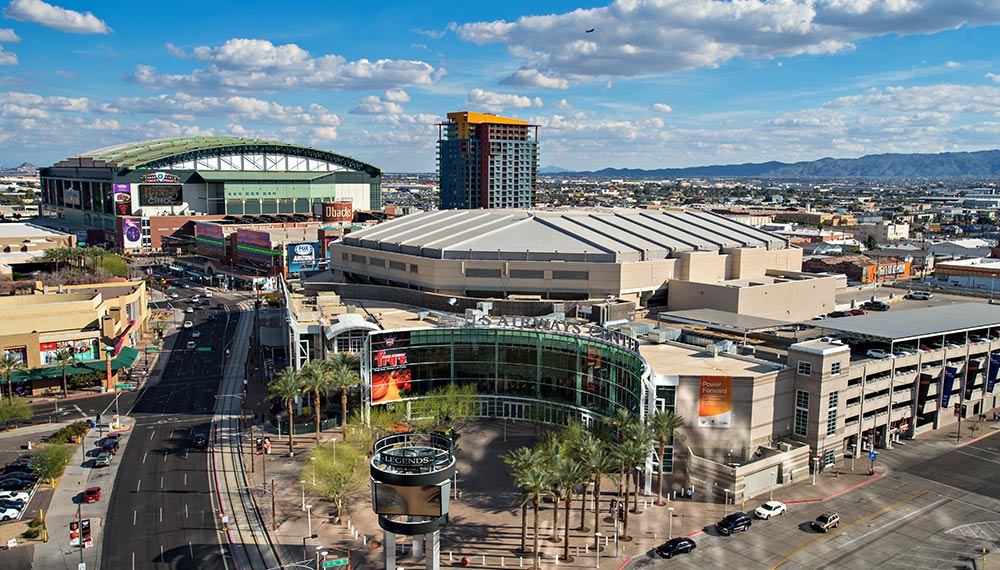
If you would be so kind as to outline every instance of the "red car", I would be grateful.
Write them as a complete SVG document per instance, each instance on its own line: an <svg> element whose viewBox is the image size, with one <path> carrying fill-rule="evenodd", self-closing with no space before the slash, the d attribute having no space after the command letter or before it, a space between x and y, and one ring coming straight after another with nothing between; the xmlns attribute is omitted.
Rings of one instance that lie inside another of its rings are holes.
<svg viewBox="0 0 1000 570"><path fill-rule="evenodd" d="M85 490L83 494L83 503L90 503L99 501L101 497L101 487L90 487Z"/></svg>
<svg viewBox="0 0 1000 570"><path fill-rule="evenodd" d="M849 311L848 311L851 315L855 316L859 316L866 315L869 313L867 311L860 309L853 309Z"/></svg>

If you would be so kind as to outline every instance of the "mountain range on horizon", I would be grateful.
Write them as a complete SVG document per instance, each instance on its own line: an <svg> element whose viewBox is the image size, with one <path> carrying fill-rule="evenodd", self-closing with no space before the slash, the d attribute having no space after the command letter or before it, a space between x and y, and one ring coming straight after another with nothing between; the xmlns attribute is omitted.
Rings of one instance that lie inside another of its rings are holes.
<svg viewBox="0 0 1000 570"><path fill-rule="evenodd" d="M652 169L614 168L609 167L594 171L573 171L555 166L547 166L539 169L540 174L586 175L609 178L636 178L643 179L709 177L742 177L787 179L806 178L923 178L936 179L965 177L982 178L1000 176L1000 149L966 152L953 152L922 154L876 154L844 159L829 158L791 163L772 161L757 163Z"/></svg>

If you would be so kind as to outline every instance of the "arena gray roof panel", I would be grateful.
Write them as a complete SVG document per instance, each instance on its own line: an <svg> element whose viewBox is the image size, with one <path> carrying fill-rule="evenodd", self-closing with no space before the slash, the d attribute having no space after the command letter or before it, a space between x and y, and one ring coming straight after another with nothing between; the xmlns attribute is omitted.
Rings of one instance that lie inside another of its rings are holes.
<svg viewBox="0 0 1000 570"><path fill-rule="evenodd" d="M680 252L738 247L760 247L770 249L787 249L787 240L719 216L688 210L589 209L532 210L498 209L493 210L452 210L427 212L404 217L345 236L344 245L423 256L428 258L550 261L629 262L669 258Z"/></svg>

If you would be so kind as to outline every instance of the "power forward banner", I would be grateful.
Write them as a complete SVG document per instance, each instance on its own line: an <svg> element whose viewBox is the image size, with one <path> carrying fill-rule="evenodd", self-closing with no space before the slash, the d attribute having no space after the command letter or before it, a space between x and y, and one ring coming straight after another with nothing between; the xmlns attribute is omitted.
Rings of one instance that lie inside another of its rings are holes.
<svg viewBox="0 0 1000 570"><path fill-rule="evenodd" d="M944 409L948 407L955 379L957 375L958 369L954 367L946 367L945 370L942 386L942 402L941 409Z"/></svg>
<svg viewBox="0 0 1000 570"><path fill-rule="evenodd" d="M987 376L987 386L986 390L988 393L992 393L999 373L1000 373L1000 354L994 354L990 357L989 370Z"/></svg>

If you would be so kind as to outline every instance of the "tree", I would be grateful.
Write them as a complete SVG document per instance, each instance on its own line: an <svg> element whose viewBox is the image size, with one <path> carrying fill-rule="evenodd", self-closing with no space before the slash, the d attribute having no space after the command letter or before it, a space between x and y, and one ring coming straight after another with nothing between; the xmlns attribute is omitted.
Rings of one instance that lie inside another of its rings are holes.
<svg viewBox="0 0 1000 570"><path fill-rule="evenodd" d="M440 424L449 424L454 426L464 419L475 415L476 409L475 400L478 393L474 385L447 384L436 388L428 392L418 399L411 402L411 417L418 419L416 423L421 430L428 430Z"/></svg>
<svg viewBox="0 0 1000 570"><path fill-rule="evenodd" d="M629 498L631 482L634 468L645 460L650 450L650 443L652 439L650 429L636 417L634 422L623 429L623 439L618 444L615 451L621 464L625 488L623 500L625 501L623 528L620 540L631 540L627 532L628 528L629 512L627 505ZM636 493L634 512L638 512L638 493Z"/></svg>
<svg viewBox="0 0 1000 570"><path fill-rule="evenodd" d="M75 363L75 359L72 353L66 349L59 349L53 356L52 361L61 368L62 376L62 385L64 397L68 397L67 372L67 367Z"/></svg>
<svg viewBox="0 0 1000 570"><path fill-rule="evenodd" d="M866 249L871 250L878 249L879 246L878 241L874 234L868 234L865 239L865 245Z"/></svg>
<svg viewBox="0 0 1000 570"><path fill-rule="evenodd" d="M283 369L272 378L267 386L268 392L270 396L281 399L285 405L287 410L289 422L288 437L288 445L290 455L294 453L293 443L294 433L294 416L293 405L297 396L301 393L302 387L301 379L299 373L291 367L288 367Z"/></svg>
<svg viewBox="0 0 1000 570"><path fill-rule="evenodd" d="M525 447L514 449L500 457L511 469L510 474L515 481L515 484L521 487L520 482L525 476L530 467L538 460L537 456L533 449ZM526 544L527 526L527 511L528 503L531 502L532 496L522 488L522 492L518 496L518 502L521 508L521 543L520 552L527 552Z"/></svg>
<svg viewBox="0 0 1000 570"><path fill-rule="evenodd" d="M49 481L53 488L55 487L55 480L59 478L63 473L70 459L74 446L69 444L63 444L51 443L45 445L36 452L32 454L32 463L35 471L41 479Z"/></svg>
<svg viewBox="0 0 1000 570"><path fill-rule="evenodd" d="M565 511L564 529L563 560L568 562L572 561L569 552L570 510L575 486L587 480L588 474L584 466L578 461L576 457L568 446L564 453L557 459L554 471L554 476L563 496Z"/></svg>
<svg viewBox="0 0 1000 570"><path fill-rule="evenodd" d="M15 371L25 368L24 364L21 359L17 358L14 354L6 353L0 361L0 371L4 376L8 390L8 398L13 401L12 376Z"/></svg>
<svg viewBox="0 0 1000 570"><path fill-rule="evenodd" d="M320 400L321 392L332 386L332 382L329 367L322 361L310 361L301 369L300 373L303 394L312 393L315 418L316 438L317 443L320 443L321 425L321 415Z"/></svg>
<svg viewBox="0 0 1000 570"><path fill-rule="evenodd" d="M664 505L663 499L664 457L667 445L673 445L675 440L683 441L683 436L676 432L685 425L683 418L668 411L658 411L649 419L649 426L653 439L658 443L658 478L657 505Z"/></svg>
<svg viewBox="0 0 1000 570"><path fill-rule="evenodd" d="M603 476L616 466L608 445L600 438L588 433L582 438L577 447L576 453L581 463L594 483L595 510L594 517L594 532L601 531L600 522L601 509L600 505L601 485ZM585 499L581 515L581 528L583 525L583 519L582 515L585 510ZM596 543L599 539L595 536L595 549L600 546Z"/></svg>
<svg viewBox="0 0 1000 570"><path fill-rule="evenodd" d="M0 424L5 425L11 421L24 421L29 419L33 416L33 411L24 398L15 398L7 400L0 401Z"/></svg>
<svg viewBox="0 0 1000 570"><path fill-rule="evenodd" d="M544 497L551 496L552 477L549 469L539 462L534 462L527 468L518 484L530 497L533 508L533 558L537 562L539 550L539 506ZM534 563L532 567L537 567Z"/></svg>
<svg viewBox="0 0 1000 570"><path fill-rule="evenodd" d="M363 381L357 371L360 361L356 355L349 353L335 353L326 361L326 365L330 367L331 371L330 377L331 379L330 386L341 389L341 418L342 426L346 426L347 416L348 390L352 387L358 385ZM347 438L347 430L342 428L345 441Z"/></svg>
<svg viewBox="0 0 1000 570"><path fill-rule="evenodd" d="M318 490L322 496L334 503L338 519L344 515L344 501L346 497L369 481L369 473L366 467L366 455L355 446L348 443L343 443L335 447L329 444L321 444L312 449L306 467L303 471L303 479L312 479L316 481Z"/></svg>

